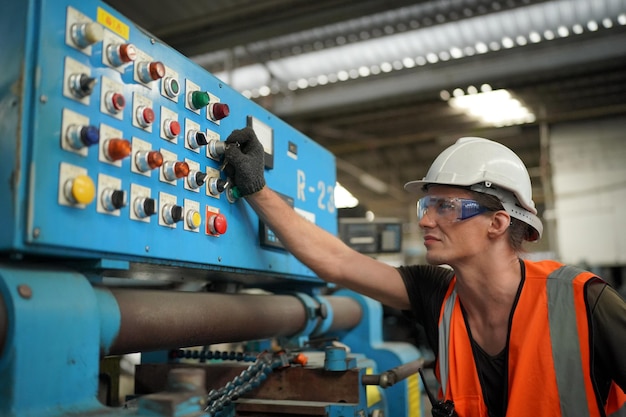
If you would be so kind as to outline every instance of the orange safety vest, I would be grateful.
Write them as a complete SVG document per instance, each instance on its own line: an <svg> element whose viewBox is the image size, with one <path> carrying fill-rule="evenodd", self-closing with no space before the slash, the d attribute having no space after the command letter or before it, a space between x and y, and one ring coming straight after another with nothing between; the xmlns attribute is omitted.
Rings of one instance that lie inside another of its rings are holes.
<svg viewBox="0 0 626 417"><path fill-rule="evenodd" d="M508 380L507 405L506 417L548 416L552 417L605 416L626 416L626 394L613 382L605 406L597 397L592 377L591 352L589 333L591 323L587 312L584 285L595 276L588 272L552 261L533 262L525 261L525 281L513 315L509 335L507 376ZM436 375L441 385L440 398L453 401L458 417L488 417L470 340L457 296L454 278L449 287L441 309L439 324L439 348L436 371Z"/></svg>

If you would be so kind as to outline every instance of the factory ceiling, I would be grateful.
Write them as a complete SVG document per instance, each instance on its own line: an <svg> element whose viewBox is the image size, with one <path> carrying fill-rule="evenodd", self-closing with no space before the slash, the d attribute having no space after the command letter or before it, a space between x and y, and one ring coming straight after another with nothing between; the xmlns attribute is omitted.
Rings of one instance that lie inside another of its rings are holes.
<svg viewBox="0 0 626 417"><path fill-rule="evenodd" d="M414 198L403 190L404 182L423 177L434 157L460 136L481 136L498 140L515 150L528 166L533 180L535 201L542 207L547 172L545 142L551 126L558 123L626 116L626 0L438 0L432 1L380 0L231 0L227 1L153 0L148 8L143 0L106 0L112 7L330 150L337 158L337 179L358 198L363 206L380 217L414 220ZM488 87L492 90L506 89L534 115L523 124L494 126L449 105L452 98L464 93L467 97Z"/></svg>

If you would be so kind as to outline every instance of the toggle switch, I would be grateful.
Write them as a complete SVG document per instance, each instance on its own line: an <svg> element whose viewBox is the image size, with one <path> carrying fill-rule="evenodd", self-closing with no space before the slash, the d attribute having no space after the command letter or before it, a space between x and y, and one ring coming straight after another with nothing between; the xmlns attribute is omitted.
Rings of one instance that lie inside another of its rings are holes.
<svg viewBox="0 0 626 417"><path fill-rule="evenodd" d="M97 144L99 141L99 130L96 126L90 125L85 126L83 125L70 125L67 129L65 137L71 147L77 150Z"/></svg>
<svg viewBox="0 0 626 417"><path fill-rule="evenodd" d="M216 235L221 235L227 232L227 222L226 218L223 214L219 213L209 213L208 215L206 229L207 234Z"/></svg>
<svg viewBox="0 0 626 417"><path fill-rule="evenodd" d="M197 189L204 185L206 181L206 179L208 175L206 173L199 171L191 171L187 176L187 182L189 186L193 189Z"/></svg>
<svg viewBox="0 0 626 417"><path fill-rule="evenodd" d="M104 142L104 147L103 151L106 158L111 161L117 161L123 159L127 157L131 154L131 144L129 140L116 138L114 139L109 139Z"/></svg>
<svg viewBox="0 0 626 417"><path fill-rule="evenodd" d="M193 230L195 230L199 228L201 224L202 218L201 214L196 210L189 210L186 215L186 218L187 226Z"/></svg>
<svg viewBox="0 0 626 417"><path fill-rule="evenodd" d="M168 120L165 120L163 125L163 129L165 136L169 139L174 139L179 135L181 131L181 127L179 122L175 120L170 119L166 119Z"/></svg>
<svg viewBox="0 0 626 417"><path fill-rule="evenodd" d="M133 207L136 215L140 218L145 218L150 216L156 214L156 203L155 199L150 198L146 197L139 197L134 200Z"/></svg>
<svg viewBox="0 0 626 417"><path fill-rule="evenodd" d="M162 209L162 217L164 222L169 225L172 225L182 220L183 218L183 207L178 205L170 204L165 204Z"/></svg>
<svg viewBox="0 0 626 417"><path fill-rule="evenodd" d="M107 188L102 193L101 198L101 202L104 209L108 211L114 211L126 206L127 204L127 193L123 190L118 190Z"/></svg>
<svg viewBox="0 0 626 417"><path fill-rule="evenodd" d="M213 177L208 180L207 185L209 191L211 195L217 196L221 194L226 188L228 182L221 178Z"/></svg>
<svg viewBox="0 0 626 417"><path fill-rule="evenodd" d="M96 188L92 179L86 175L79 175L75 177L67 180L64 185L63 191L66 198L71 204L88 204L92 202L95 196Z"/></svg>
<svg viewBox="0 0 626 417"><path fill-rule="evenodd" d="M208 142L206 133L199 131L195 129L190 129L187 134L187 142L189 146L193 149L197 149L202 146L207 145Z"/></svg>
<svg viewBox="0 0 626 417"><path fill-rule="evenodd" d="M114 114L116 114L123 110L126 104L126 101L123 94L116 92L110 91L105 94L105 105L108 111Z"/></svg>
<svg viewBox="0 0 626 417"><path fill-rule="evenodd" d="M137 123L142 127L146 128L150 126L154 121L156 117L153 109L147 106L139 106L136 111L136 115Z"/></svg>
<svg viewBox="0 0 626 417"><path fill-rule="evenodd" d="M208 107L208 115L210 119L214 121L218 121L228 116L229 114L229 105L222 103L211 103Z"/></svg>
<svg viewBox="0 0 626 417"><path fill-rule="evenodd" d="M165 67L163 63L159 61L147 62L144 61L137 64L137 73L139 78L142 82L147 83L160 79L164 77L166 72Z"/></svg>
<svg viewBox="0 0 626 417"><path fill-rule="evenodd" d="M81 48L87 47L101 41L104 36L104 28L99 24L95 22L88 22L84 23L76 23L71 26L71 37L75 44Z"/></svg>
<svg viewBox="0 0 626 417"><path fill-rule="evenodd" d="M75 97L79 98L83 98L91 95L97 83L97 79L86 74L83 73L79 74L72 74L69 79L69 84L70 90Z"/></svg>
<svg viewBox="0 0 626 417"><path fill-rule="evenodd" d="M167 96L171 98L175 98L179 95L180 91L180 85L177 79L172 77L166 77L163 81L164 85L164 89Z"/></svg>
<svg viewBox="0 0 626 417"><path fill-rule="evenodd" d="M134 45L130 43L126 43L124 44L111 44L107 46L106 50L106 54L107 58L111 65L117 67L133 61L137 58L137 51Z"/></svg>
<svg viewBox="0 0 626 417"><path fill-rule="evenodd" d="M161 167L163 163L163 155L158 151L138 151L135 156L135 163L138 170L145 172Z"/></svg>
<svg viewBox="0 0 626 417"><path fill-rule="evenodd" d="M218 140L213 139L209 141L208 146L208 151L211 158L216 159L220 159L222 155L224 155L226 148L226 143Z"/></svg>
<svg viewBox="0 0 626 417"><path fill-rule="evenodd" d="M208 92L200 91L192 91L190 101L191 106L194 110L198 110L208 105L210 101L210 97Z"/></svg>
<svg viewBox="0 0 626 417"><path fill-rule="evenodd" d="M168 161L164 163L162 168L164 177L169 181L173 181L187 176L190 171L189 165L185 162L175 161Z"/></svg>

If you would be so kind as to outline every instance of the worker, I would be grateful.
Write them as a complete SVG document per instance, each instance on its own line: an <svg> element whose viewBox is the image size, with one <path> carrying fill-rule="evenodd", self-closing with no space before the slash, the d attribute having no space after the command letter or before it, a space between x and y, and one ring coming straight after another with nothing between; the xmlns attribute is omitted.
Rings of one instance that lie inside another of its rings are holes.
<svg viewBox="0 0 626 417"><path fill-rule="evenodd" d="M460 417L583 416L626 415L626 303L617 292L594 274L553 261L522 260L522 242L539 240L543 228L533 201L530 178L521 158L504 145L482 138L461 138L437 157L423 179L406 183L405 190L418 194L417 215L423 235L427 265L394 267L353 250L336 237L301 217L266 185L264 177L264 150L250 127L233 131L226 141L225 170L241 195L293 255L315 272L321 279L355 291L396 309L408 311L425 330L430 346L436 354L435 374L440 383L439 400L454 406L454 413Z"/></svg>

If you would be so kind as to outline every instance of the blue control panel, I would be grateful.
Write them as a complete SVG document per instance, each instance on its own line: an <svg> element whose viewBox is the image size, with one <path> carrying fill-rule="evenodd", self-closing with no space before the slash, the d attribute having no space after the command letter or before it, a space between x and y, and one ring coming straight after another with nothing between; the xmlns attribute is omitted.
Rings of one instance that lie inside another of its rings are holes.
<svg viewBox="0 0 626 417"><path fill-rule="evenodd" d="M7 4L8 12L0 18L3 47L0 52L5 67L0 76L0 181L1 205L0 252L75 259L116 260L157 265L184 266L199 269L271 274L297 280L318 281L312 272L284 250L242 199L238 199L223 171L224 141L233 130L251 125L264 145L266 156L266 178L268 185L285 197L298 213L335 235L338 229L333 194L336 179L334 156L319 145L134 24L107 5L98 1L28 1Z"/></svg>

